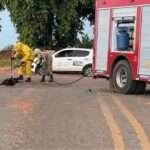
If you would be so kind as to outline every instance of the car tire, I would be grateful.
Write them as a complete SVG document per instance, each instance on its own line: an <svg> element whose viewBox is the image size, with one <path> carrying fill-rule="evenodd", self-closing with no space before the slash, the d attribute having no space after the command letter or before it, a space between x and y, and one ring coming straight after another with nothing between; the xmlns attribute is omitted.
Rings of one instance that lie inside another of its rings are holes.
<svg viewBox="0 0 150 150"><path fill-rule="evenodd" d="M42 68L41 67L37 67L36 70L36 74L37 74L41 76L43 71L42 72Z"/></svg>
<svg viewBox="0 0 150 150"><path fill-rule="evenodd" d="M110 78L110 85L111 89L115 92L126 94L133 94L135 92L136 86L136 81L133 81L131 75L131 71L129 63L125 60L122 60L118 62L115 66L112 72L112 74Z"/></svg>
<svg viewBox="0 0 150 150"><path fill-rule="evenodd" d="M92 65L88 65L84 67L83 71L83 75L86 77L91 77L92 75Z"/></svg>

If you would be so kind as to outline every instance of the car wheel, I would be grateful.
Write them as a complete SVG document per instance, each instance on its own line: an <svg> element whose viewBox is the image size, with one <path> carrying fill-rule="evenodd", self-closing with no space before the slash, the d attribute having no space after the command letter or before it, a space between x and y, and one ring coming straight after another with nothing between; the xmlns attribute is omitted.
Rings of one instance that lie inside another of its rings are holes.
<svg viewBox="0 0 150 150"><path fill-rule="evenodd" d="M92 75L92 65L87 65L89 66L84 67L83 71L83 75L86 77L91 77Z"/></svg>
<svg viewBox="0 0 150 150"><path fill-rule="evenodd" d="M126 94L131 94L135 92L136 86L136 81L133 81L131 77L131 71L129 63L125 60L122 60L118 62L115 66L112 72L112 74L110 80L110 87L111 87L113 91Z"/></svg>
<svg viewBox="0 0 150 150"><path fill-rule="evenodd" d="M42 72L42 68L41 67L37 67L36 70L36 74L37 74L41 76L43 71Z"/></svg>

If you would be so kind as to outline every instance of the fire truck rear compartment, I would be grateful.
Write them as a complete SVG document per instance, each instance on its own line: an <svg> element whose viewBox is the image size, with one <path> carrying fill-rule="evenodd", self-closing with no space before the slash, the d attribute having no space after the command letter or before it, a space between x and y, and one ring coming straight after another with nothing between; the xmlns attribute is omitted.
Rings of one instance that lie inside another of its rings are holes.
<svg viewBox="0 0 150 150"><path fill-rule="evenodd" d="M150 4L145 6L137 6L113 8L109 8L97 9L96 14L96 18L97 22L96 26L95 53L95 64L94 71L96 76L104 77L109 78L110 76L111 87L116 91L124 93L142 93L145 89L146 83L150 82L150 16L149 18L150 10ZM120 60L119 56L123 56ZM124 81L126 77L126 82ZM127 88L125 91L125 86ZM127 89L131 86L131 88Z"/></svg>
<svg viewBox="0 0 150 150"><path fill-rule="evenodd" d="M112 38L112 43L113 47L112 48L113 50L124 51L128 51L133 50L133 46L135 37L134 38L135 34L135 17L133 16L131 17L119 17L113 18L113 24L112 28L113 32L112 36L113 40Z"/></svg>

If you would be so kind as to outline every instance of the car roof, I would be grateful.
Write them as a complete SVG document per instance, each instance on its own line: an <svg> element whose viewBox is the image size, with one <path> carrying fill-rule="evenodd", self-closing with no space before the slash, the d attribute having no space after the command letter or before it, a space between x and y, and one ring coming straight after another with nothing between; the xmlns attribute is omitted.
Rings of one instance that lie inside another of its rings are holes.
<svg viewBox="0 0 150 150"><path fill-rule="evenodd" d="M63 49L62 49L59 51L64 50L82 50L85 51L83 50L90 51L93 49L81 48L65 48Z"/></svg>

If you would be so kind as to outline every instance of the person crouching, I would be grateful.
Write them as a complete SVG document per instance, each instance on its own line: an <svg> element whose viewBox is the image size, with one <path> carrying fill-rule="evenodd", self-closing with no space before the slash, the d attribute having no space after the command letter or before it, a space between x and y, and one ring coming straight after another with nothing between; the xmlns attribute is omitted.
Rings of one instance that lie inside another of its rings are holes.
<svg viewBox="0 0 150 150"><path fill-rule="evenodd" d="M18 68L18 78L19 80L23 80L25 74L26 78L26 82L31 82L31 65L33 61L34 57L34 54L31 48L27 45L21 42L17 42L11 47L13 47L12 50L13 50L12 59L18 59L20 60L20 64Z"/></svg>

